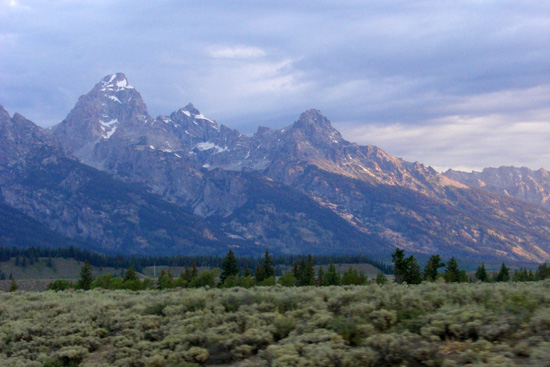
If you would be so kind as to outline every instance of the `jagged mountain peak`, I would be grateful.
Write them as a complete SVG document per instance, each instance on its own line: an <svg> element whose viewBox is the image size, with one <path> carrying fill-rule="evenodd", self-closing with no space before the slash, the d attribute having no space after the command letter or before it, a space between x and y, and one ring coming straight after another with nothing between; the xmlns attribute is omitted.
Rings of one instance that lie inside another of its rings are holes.
<svg viewBox="0 0 550 367"><path fill-rule="evenodd" d="M120 72L103 77L89 93L81 96L75 106L63 121L52 128L53 133L81 160L86 161L96 143L106 139L110 139L114 134L125 126L143 126L152 120L148 113L147 108L140 95L134 87L130 85L125 75Z"/></svg>
<svg viewBox="0 0 550 367"><path fill-rule="evenodd" d="M10 117L9 113L6 111L2 105L0 105L0 119L9 119Z"/></svg>
<svg viewBox="0 0 550 367"><path fill-rule="evenodd" d="M188 104L180 110L185 111L186 111L194 115L200 115L200 111L197 109L195 107L192 103L188 103Z"/></svg>
<svg viewBox="0 0 550 367"><path fill-rule="evenodd" d="M550 210L550 178L547 171L541 168L535 171L525 167L502 166L497 168L490 167L484 169L480 172L466 172L451 170L446 171L444 175L471 187L480 188L540 205Z"/></svg>
<svg viewBox="0 0 550 367"><path fill-rule="evenodd" d="M299 119L295 124L295 126L306 126L313 125L323 127L332 127L331 122L322 114L320 110L314 109L309 109L301 114Z"/></svg>
<svg viewBox="0 0 550 367"><path fill-rule="evenodd" d="M318 109L309 109L301 114L299 119L292 125L292 129L300 131L309 139L325 141L327 143L340 143L344 140L341 135L332 125L329 119L324 116Z"/></svg>
<svg viewBox="0 0 550 367"><path fill-rule="evenodd" d="M130 85L124 73L119 72L117 73L105 76L95 87L102 91L106 91L117 92L121 90L130 89L134 89L134 87Z"/></svg>
<svg viewBox="0 0 550 367"><path fill-rule="evenodd" d="M219 131L219 127L216 122L208 118L201 113L192 103L188 103L186 106L174 112L170 115L169 120L177 125L189 128L194 131L188 131L189 134L198 133L197 128L202 132L199 135L205 130L212 130Z"/></svg>
<svg viewBox="0 0 550 367"><path fill-rule="evenodd" d="M12 164L24 158L30 157L40 162L41 159L50 155L69 156L69 154L59 141L57 140L51 132L36 125L19 113L14 113L13 117L10 117L8 112L0 105L0 166ZM36 153L30 156L29 152Z"/></svg>

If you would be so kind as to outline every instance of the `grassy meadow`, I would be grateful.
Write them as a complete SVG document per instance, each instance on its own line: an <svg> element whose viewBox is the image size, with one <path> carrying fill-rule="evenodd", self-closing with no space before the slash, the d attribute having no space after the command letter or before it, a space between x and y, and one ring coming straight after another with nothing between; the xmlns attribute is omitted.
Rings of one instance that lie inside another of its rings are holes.
<svg viewBox="0 0 550 367"><path fill-rule="evenodd" d="M425 282L419 285L373 284L362 286L302 287L207 288L133 291L96 289L91 291L73 290L61 292L0 292L0 366L45 367L72 366L184 367L197 366L331 366L550 366L550 280L525 283L455 283Z"/></svg>

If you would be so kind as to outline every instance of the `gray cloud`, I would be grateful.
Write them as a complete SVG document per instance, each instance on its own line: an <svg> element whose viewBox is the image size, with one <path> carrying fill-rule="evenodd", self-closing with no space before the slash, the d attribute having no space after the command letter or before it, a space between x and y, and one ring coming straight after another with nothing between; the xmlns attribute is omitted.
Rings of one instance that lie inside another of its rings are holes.
<svg viewBox="0 0 550 367"><path fill-rule="evenodd" d="M277 127L289 124L306 108L320 108L350 140L377 145L408 160L418 160L440 168L461 167L477 168L506 164L550 167L549 150L542 141L549 118L550 50L547 45L550 32L550 3L538 1L509 2L481 1L418 1L336 2L332 1L272 2L242 1L238 2L178 1L38 1L13 0L0 2L0 103L12 113L17 111L44 127L62 120L81 94L87 93L100 78L112 72L123 71L144 97L152 115L167 114L191 101L204 113L220 122L250 133L260 124Z"/></svg>

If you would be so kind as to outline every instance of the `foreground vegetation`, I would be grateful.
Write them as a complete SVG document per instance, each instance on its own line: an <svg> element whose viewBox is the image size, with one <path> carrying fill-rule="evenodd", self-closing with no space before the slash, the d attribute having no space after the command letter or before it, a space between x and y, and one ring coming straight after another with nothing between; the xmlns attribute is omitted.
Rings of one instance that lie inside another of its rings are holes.
<svg viewBox="0 0 550 367"><path fill-rule="evenodd" d="M189 366L228 364L239 366L423 366L547 366L550 359L550 280L525 283L423 283L419 285L373 284L364 286L298 287L211 288L132 291L95 289L90 291L74 290L59 292L0 293L0 365L33 367L89 366Z"/></svg>

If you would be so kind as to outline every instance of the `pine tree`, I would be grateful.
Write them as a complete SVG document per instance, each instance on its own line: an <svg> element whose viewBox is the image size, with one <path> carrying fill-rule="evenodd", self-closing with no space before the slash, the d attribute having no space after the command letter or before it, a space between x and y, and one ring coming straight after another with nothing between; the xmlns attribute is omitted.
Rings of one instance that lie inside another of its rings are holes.
<svg viewBox="0 0 550 367"><path fill-rule="evenodd" d="M192 278L192 274L188 264L185 264L185 268L181 275L181 277L186 285L186 287Z"/></svg>
<svg viewBox="0 0 550 367"><path fill-rule="evenodd" d="M170 271L166 272L165 270L162 270L157 281L157 285L159 289L166 289L173 288L174 286L174 280L172 275Z"/></svg>
<svg viewBox="0 0 550 367"><path fill-rule="evenodd" d="M482 262L482 263L478 268L475 274L476 279L482 282L487 282L489 279L487 272L485 268L484 262Z"/></svg>
<svg viewBox="0 0 550 367"><path fill-rule="evenodd" d="M306 266L305 271L304 285L308 286L312 286L316 285L314 264L312 255L309 254Z"/></svg>
<svg viewBox="0 0 550 367"><path fill-rule="evenodd" d="M264 258L264 260L261 266L257 265L255 278L258 283L263 281L268 278L272 277L275 275L275 271L273 266L273 262L269 253L269 250L266 250Z"/></svg>
<svg viewBox="0 0 550 367"><path fill-rule="evenodd" d="M440 257L440 255L432 255L429 259L424 269L424 279L430 281L434 281L436 280L439 273L439 268L441 268L445 266Z"/></svg>
<svg viewBox="0 0 550 367"><path fill-rule="evenodd" d="M243 272L243 276L245 277L252 276L252 274L248 265L249 264L246 264L244 269Z"/></svg>
<svg viewBox="0 0 550 367"><path fill-rule="evenodd" d="M297 283L298 286L304 286L309 285L308 269L308 266L306 262L305 256L301 256L300 261L300 262L295 265L294 269L294 273Z"/></svg>
<svg viewBox="0 0 550 367"><path fill-rule="evenodd" d="M446 271L445 269L444 277L446 281L451 283L455 282L459 282L461 278L460 270L457 262L454 256L448 261Z"/></svg>
<svg viewBox="0 0 550 367"><path fill-rule="evenodd" d="M404 281L408 284L420 284L422 281L422 275L420 267L415 257L411 255L406 260L407 270L404 277Z"/></svg>
<svg viewBox="0 0 550 367"><path fill-rule="evenodd" d="M317 275L317 285L319 286L323 286L327 285L325 274L323 267L319 267Z"/></svg>
<svg viewBox="0 0 550 367"><path fill-rule="evenodd" d="M79 284L79 287L84 290L89 290L93 281L94 281L94 277L92 272L92 268L87 259L84 264L81 268Z"/></svg>
<svg viewBox="0 0 550 367"><path fill-rule="evenodd" d="M9 292L13 292L17 291L18 287L18 285L13 277L11 279L9 290Z"/></svg>
<svg viewBox="0 0 550 367"><path fill-rule="evenodd" d="M404 250L397 248L392 255L392 261L394 265L395 282L399 284L404 282L408 284L420 284L422 281L422 274L418 263L415 257L411 255L406 259L404 255Z"/></svg>
<svg viewBox="0 0 550 367"><path fill-rule="evenodd" d="M126 282L133 281L137 279L139 279L138 278L134 269L133 266L130 266L127 270L124 275L123 281Z"/></svg>
<svg viewBox="0 0 550 367"><path fill-rule="evenodd" d="M191 275L191 279L195 279L199 274L199 272L195 261L193 261L192 266Z"/></svg>
<svg viewBox="0 0 550 367"><path fill-rule="evenodd" d="M502 263L501 268L495 279L496 282L508 282L510 279L509 270L505 264L506 263Z"/></svg>
<svg viewBox="0 0 550 367"><path fill-rule="evenodd" d="M220 282L223 284L228 277L239 275L239 269L236 258L232 250L230 249L225 257L221 266Z"/></svg>
<svg viewBox="0 0 550 367"><path fill-rule="evenodd" d="M406 260L404 256L404 250L399 248L395 248L397 249L392 253L392 261L394 265L395 282L399 284L403 282L408 270L408 265Z"/></svg>
<svg viewBox="0 0 550 367"><path fill-rule="evenodd" d="M255 281L258 283L264 280L265 278L263 272L263 268L258 264L257 263L255 270Z"/></svg>
<svg viewBox="0 0 550 367"><path fill-rule="evenodd" d="M275 275L275 271L273 266L273 262L269 253L269 249L266 249L263 265L262 265L264 277L267 278L271 277Z"/></svg>
<svg viewBox="0 0 550 367"><path fill-rule="evenodd" d="M331 262L328 267L325 277L327 285L340 285L341 283L341 279L340 274L337 270L334 264Z"/></svg>
<svg viewBox="0 0 550 367"><path fill-rule="evenodd" d="M293 269L292 272L293 274L297 284L299 285L299 279L301 279L300 268L299 264L297 260L296 259L293 265Z"/></svg>
<svg viewBox="0 0 550 367"><path fill-rule="evenodd" d="M350 266L347 271L343 274L341 281L342 285L363 285L367 282L367 278L364 274L363 272L359 272L358 270L353 268Z"/></svg>

